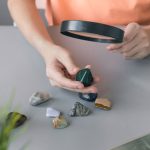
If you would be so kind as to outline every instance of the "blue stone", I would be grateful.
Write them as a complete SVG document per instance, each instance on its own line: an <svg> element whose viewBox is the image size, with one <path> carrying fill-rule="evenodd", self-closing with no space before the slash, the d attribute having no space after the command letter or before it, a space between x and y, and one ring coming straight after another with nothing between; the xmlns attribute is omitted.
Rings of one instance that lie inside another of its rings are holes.
<svg viewBox="0 0 150 150"><path fill-rule="evenodd" d="M98 95L97 93L79 93L79 97L83 100L91 102L95 102L96 99Z"/></svg>

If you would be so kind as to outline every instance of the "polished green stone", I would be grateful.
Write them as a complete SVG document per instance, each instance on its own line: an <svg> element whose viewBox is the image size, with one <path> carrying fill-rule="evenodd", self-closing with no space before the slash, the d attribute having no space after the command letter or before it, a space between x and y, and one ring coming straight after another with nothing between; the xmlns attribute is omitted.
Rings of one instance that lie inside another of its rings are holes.
<svg viewBox="0 0 150 150"><path fill-rule="evenodd" d="M93 77L91 72L90 69L86 68L81 70L76 74L76 81L81 81L79 82L84 83L82 84L86 87L91 85L93 81Z"/></svg>

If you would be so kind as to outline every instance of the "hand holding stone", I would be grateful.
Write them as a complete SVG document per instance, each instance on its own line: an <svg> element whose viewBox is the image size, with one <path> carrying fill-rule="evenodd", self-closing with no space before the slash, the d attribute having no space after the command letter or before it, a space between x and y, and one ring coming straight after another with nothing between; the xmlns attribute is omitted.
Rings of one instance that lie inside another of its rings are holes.
<svg viewBox="0 0 150 150"><path fill-rule="evenodd" d="M59 46L55 45L54 45L49 48L52 48L44 51L46 51L45 55L46 71L47 77L48 77L50 82L52 86L56 86L62 88L73 91L85 93L95 92L97 89L93 86L88 87L84 87L84 86L81 82L77 81L76 82L73 78L79 70L79 69L74 63L71 57L69 52L65 49Z"/></svg>

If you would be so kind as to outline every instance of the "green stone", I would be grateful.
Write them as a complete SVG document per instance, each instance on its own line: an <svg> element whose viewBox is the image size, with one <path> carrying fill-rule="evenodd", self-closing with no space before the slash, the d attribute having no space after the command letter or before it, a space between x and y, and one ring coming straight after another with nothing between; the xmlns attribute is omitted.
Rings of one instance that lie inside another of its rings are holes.
<svg viewBox="0 0 150 150"><path fill-rule="evenodd" d="M8 123L11 124L12 124L13 128L16 128L24 124L27 119L28 118L24 115L17 112L10 112L7 116L6 121L7 125Z"/></svg>
<svg viewBox="0 0 150 150"><path fill-rule="evenodd" d="M82 84L86 87L91 85L93 81L93 77L91 72L90 69L86 68L81 70L76 74L76 81L81 81L79 82L84 83Z"/></svg>

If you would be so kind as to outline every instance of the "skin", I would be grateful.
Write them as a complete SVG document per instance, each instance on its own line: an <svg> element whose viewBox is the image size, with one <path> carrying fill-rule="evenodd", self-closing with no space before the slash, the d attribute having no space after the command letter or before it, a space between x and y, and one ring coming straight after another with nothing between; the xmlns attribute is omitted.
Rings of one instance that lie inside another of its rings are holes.
<svg viewBox="0 0 150 150"><path fill-rule="evenodd" d="M30 44L40 53L44 60L46 65L46 74L52 86L56 86L67 89L73 91L85 93L95 93L97 92L97 88L93 85L88 87L83 87L85 86L81 83L68 78L64 75L63 69L66 69L68 73L69 73L71 77L75 76L75 74L81 69L77 66L76 66L71 57L71 55L68 50L54 43L48 33L46 28L41 19L38 13L38 11L35 4L35 0L9 0L8 3L8 7L12 16L18 27ZM96 82L100 80L99 79L98 77L93 78ZM89 67L91 66L86 66Z"/></svg>
<svg viewBox="0 0 150 150"><path fill-rule="evenodd" d="M138 25L140 24L134 23L129 23L125 29L124 39L123 43L119 44L112 44L107 47L107 49L113 52L118 52L123 55L125 59L142 59L150 55L150 26L145 26L145 27Z"/></svg>
<svg viewBox="0 0 150 150"><path fill-rule="evenodd" d="M48 33L46 28L41 19L35 4L35 0L8 0L8 7L12 17L16 23L18 27L30 44L40 53L44 60L46 65L46 74L52 86L60 87L68 90L85 93L96 93L97 89L94 84L88 87L84 87L82 83L73 80L75 74L81 69L73 62L71 55L68 50L60 46L55 44ZM142 59L150 54L150 27L142 27L136 23L130 23L125 29L124 42L120 44L112 44L107 47L108 50L112 52L118 52L123 55L127 59ZM99 82L99 76L94 76L95 83ZM66 70L70 77L69 79L64 73L64 70ZM86 68L91 68L91 66L87 64Z"/></svg>

